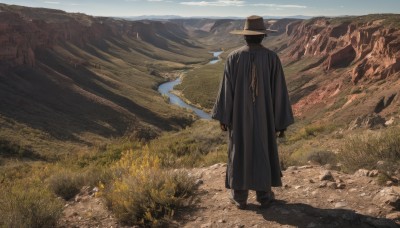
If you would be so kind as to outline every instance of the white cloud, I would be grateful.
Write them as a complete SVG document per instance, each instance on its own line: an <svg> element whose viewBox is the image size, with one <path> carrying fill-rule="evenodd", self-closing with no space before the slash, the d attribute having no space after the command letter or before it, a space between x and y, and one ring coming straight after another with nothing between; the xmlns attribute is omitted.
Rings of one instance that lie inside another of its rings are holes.
<svg viewBox="0 0 400 228"><path fill-rule="evenodd" d="M303 8L301 9L307 8L307 6L299 5L288 5L272 4L261 3L257 4L250 4L253 6L269 7L278 8Z"/></svg>
<svg viewBox="0 0 400 228"><path fill-rule="evenodd" d="M214 1L209 1L185 2L181 2L180 4L192 6L243 6L245 5L245 1L237 0L218 0Z"/></svg>
<svg viewBox="0 0 400 228"><path fill-rule="evenodd" d="M44 1L44 3L49 4L60 4L60 2L50 1Z"/></svg>

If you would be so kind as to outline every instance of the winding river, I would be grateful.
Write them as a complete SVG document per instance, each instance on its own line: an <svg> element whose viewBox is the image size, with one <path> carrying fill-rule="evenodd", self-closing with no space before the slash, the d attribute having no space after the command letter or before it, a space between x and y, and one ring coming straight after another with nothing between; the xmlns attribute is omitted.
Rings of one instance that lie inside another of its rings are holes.
<svg viewBox="0 0 400 228"><path fill-rule="evenodd" d="M173 90L174 86L179 84L181 83L181 79L180 77L175 80L161 84L158 88L158 90L162 95L166 95L169 99L170 103L185 108L192 110L196 113L196 115L202 119L211 119L211 115L207 113L202 110L195 107L186 103L181 99L177 96L170 92ZM209 64L214 64L220 61L219 56L219 55L223 53L224 52L221 51L217 52L211 52L212 55L213 53L213 58L214 59L210 60Z"/></svg>

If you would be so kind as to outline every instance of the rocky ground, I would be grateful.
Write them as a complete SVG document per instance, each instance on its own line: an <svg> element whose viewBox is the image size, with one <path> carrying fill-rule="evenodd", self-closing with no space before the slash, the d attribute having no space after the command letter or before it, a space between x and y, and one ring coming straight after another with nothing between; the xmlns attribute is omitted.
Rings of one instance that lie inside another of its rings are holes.
<svg viewBox="0 0 400 228"><path fill-rule="evenodd" d="M179 219L173 226L186 227L298 227L310 228L319 227L400 227L400 187L394 186L383 187L377 184L377 171L360 170L352 175L328 169L332 167L313 166L289 167L283 174L284 187L273 189L277 200L265 209L261 209L255 199L255 193L250 193L247 210L239 210L229 202L228 194L224 186L226 164L217 164L210 167L194 169L188 172L196 177L199 186L196 197L198 197L194 206L190 206L178 213ZM60 227L118 227L116 220L105 208L103 201L87 189L83 189L82 193L66 205L63 217L60 222Z"/></svg>

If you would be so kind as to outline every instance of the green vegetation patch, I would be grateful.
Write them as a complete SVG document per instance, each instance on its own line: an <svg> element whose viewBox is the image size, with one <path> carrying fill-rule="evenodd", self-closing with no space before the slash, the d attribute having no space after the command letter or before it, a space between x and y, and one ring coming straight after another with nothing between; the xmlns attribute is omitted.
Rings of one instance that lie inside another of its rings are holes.
<svg viewBox="0 0 400 228"><path fill-rule="evenodd" d="M160 160L157 155L152 154L147 146L140 151L129 150L122 156L121 160L112 167L112 171L115 175L114 180L110 186L104 192L105 198L107 199L108 205L120 222L127 225L158 226L163 224L174 215L176 209L183 205L184 199L191 195L195 188L194 179L190 177L183 171L172 171L161 168Z"/></svg>
<svg viewBox="0 0 400 228"><path fill-rule="evenodd" d="M194 104L197 105L197 104L207 109L211 109L213 107L218 91L219 85L223 75L224 65L221 60L218 64L208 64L192 70L187 73L183 80L181 84L175 87L177 89L183 92L184 96Z"/></svg>
<svg viewBox="0 0 400 228"><path fill-rule="evenodd" d="M381 171L386 171L393 172L400 167L400 128L396 127L378 132L368 132L361 134L354 135L346 139L341 152L339 155L339 159L342 163L347 171L355 171L361 168L370 169L384 169ZM384 162L385 166L378 166L378 161Z"/></svg>
<svg viewBox="0 0 400 228"><path fill-rule="evenodd" d="M55 227L59 218L60 218L63 210L63 205L62 201L58 199L47 189L42 186L29 183L17 182L12 185L0 186L0 227L42 228L51 227Z"/></svg>

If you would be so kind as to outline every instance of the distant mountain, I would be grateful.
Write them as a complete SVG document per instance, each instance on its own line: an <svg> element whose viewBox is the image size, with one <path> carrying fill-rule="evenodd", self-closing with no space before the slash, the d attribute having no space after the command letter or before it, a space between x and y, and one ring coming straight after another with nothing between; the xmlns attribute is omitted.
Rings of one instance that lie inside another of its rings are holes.
<svg viewBox="0 0 400 228"><path fill-rule="evenodd" d="M231 19L236 20L241 19L245 19L245 17L227 16L226 17L220 16L192 16L186 17L175 15L141 15L143 16L138 16L118 17L114 17L117 18L135 21L138 20L164 20L185 19L219 19L217 20L224 19ZM312 18L311 16L297 15L293 16L264 16L265 19L281 19L285 18L292 19L308 19Z"/></svg>

